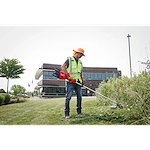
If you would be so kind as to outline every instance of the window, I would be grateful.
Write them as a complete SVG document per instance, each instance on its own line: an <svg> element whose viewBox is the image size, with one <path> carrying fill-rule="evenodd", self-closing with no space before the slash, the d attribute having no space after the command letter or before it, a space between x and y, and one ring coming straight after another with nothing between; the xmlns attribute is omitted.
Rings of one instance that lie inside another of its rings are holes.
<svg viewBox="0 0 150 150"><path fill-rule="evenodd" d="M109 76L113 78L113 74L109 74L111 75Z"/></svg>
<svg viewBox="0 0 150 150"><path fill-rule="evenodd" d="M98 78L98 76L97 78L98 74L95 74L95 80L99 79Z"/></svg>
<svg viewBox="0 0 150 150"><path fill-rule="evenodd" d="M83 75L86 81L87 80L107 80L111 78L109 77L116 78L114 79L118 78L118 74L116 73L117 74L105 73L83 73Z"/></svg>
<svg viewBox="0 0 150 150"><path fill-rule="evenodd" d="M115 75L115 79L118 78L118 74L113 74Z"/></svg>
<svg viewBox="0 0 150 150"><path fill-rule="evenodd" d="M83 73L83 75L85 79L86 81L87 79L87 74Z"/></svg>
<svg viewBox="0 0 150 150"><path fill-rule="evenodd" d="M57 78L53 76L53 71L43 71L43 79L51 79L56 80Z"/></svg>
<svg viewBox="0 0 150 150"><path fill-rule="evenodd" d="M47 79L48 75L48 71L43 71L43 79Z"/></svg>
<svg viewBox="0 0 150 150"><path fill-rule="evenodd" d="M88 75L87 79L91 79L91 74L88 73L87 75Z"/></svg>
<svg viewBox="0 0 150 150"><path fill-rule="evenodd" d="M102 80L105 80L106 79L106 75L104 74L102 74Z"/></svg>
<svg viewBox="0 0 150 150"><path fill-rule="evenodd" d="M43 92L48 93L46 94L51 94L55 93L56 95L56 93L65 94L66 90L65 92L65 87L43 87Z"/></svg>
<svg viewBox="0 0 150 150"><path fill-rule="evenodd" d="M100 74L98 74L98 79L102 79L102 75Z"/></svg>
<svg viewBox="0 0 150 150"><path fill-rule="evenodd" d="M91 74L91 79L95 80L93 79L95 79L95 74Z"/></svg>

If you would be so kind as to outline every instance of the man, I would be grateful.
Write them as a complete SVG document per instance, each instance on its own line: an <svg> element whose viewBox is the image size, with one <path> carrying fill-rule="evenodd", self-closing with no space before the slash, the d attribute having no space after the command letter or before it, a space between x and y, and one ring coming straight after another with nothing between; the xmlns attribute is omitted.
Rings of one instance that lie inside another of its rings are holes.
<svg viewBox="0 0 150 150"><path fill-rule="evenodd" d="M82 63L80 59L82 56L86 56L84 54L84 50L81 48L76 49L78 50L73 50L74 52L72 57L68 57L68 58L65 63L61 66L61 68L66 75L67 76L66 87L66 92L65 109L65 118L68 119L70 118L69 111L70 113L70 108L69 103L74 90L75 90L77 97L77 114L82 115L81 110L82 109L81 107L82 95L81 86L78 85L74 82L80 82L82 84L87 81L83 78L82 68L83 69Z"/></svg>

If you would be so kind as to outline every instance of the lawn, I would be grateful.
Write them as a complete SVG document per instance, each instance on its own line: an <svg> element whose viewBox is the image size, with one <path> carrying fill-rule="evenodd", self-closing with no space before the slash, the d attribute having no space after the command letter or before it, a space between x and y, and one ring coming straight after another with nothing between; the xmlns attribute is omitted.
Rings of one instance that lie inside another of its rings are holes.
<svg viewBox="0 0 150 150"><path fill-rule="evenodd" d="M81 116L76 114L76 98L72 98L70 102L70 112L71 118L69 119L65 119L64 116L64 106L65 98L55 98L32 100L27 100L26 102L10 104L8 105L4 105L0 106L0 125L120 125L125 124L125 117L124 112L123 114L124 109L120 109L112 110L107 106L99 106L97 103L96 98L92 97L84 98L82 100L82 111L85 115L86 116Z"/></svg>

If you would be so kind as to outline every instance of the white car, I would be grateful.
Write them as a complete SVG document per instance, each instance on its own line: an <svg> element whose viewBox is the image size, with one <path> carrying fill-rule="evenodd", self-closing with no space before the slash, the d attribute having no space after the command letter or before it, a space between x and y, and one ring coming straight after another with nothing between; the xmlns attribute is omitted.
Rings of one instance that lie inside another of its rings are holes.
<svg viewBox="0 0 150 150"><path fill-rule="evenodd" d="M24 97L25 96L29 96L26 94L17 94L17 96Z"/></svg>

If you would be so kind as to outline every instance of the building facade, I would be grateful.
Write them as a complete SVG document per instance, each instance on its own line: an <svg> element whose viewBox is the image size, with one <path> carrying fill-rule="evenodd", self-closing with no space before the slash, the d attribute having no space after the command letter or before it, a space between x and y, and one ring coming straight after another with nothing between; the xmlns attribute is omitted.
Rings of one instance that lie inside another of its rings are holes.
<svg viewBox="0 0 150 150"><path fill-rule="evenodd" d="M61 65L53 64L46 64L44 63L37 71L35 77L36 80L39 80L36 87L35 86L35 90L37 90L40 95L41 93L43 97L50 97L65 96L66 91L65 86L65 80L62 80L57 78L52 75L56 67L57 68L61 70ZM115 78L119 78L117 77L121 76L121 71L118 71L117 68L108 68L90 67L83 67L83 75L86 81L85 86L86 86L94 90L96 90L97 89L99 85L103 80L108 81L110 77ZM94 94L90 91L82 87L82 95L85 96L90 96Z"/></svg>

